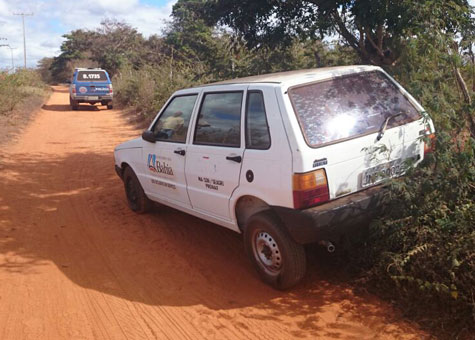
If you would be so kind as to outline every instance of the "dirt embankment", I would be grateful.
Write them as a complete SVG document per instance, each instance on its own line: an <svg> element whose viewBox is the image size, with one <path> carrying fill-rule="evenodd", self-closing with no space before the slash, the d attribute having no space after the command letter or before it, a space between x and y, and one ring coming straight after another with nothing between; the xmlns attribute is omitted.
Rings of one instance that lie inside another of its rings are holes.
<svg viewBox="0 0 475 340"><path fill-rule="evenodd" d="M370 295L356 295L350 286L336 279L331 266L320 267L320 257L312 255L308 274L303 284L290 292L279 292L261 283L245 258L240 235L166 207L157 207L152 214L136 215L127 208L121 182L114 172L112 150L115 145L138 135L139 131L127 125L120 111L99 109L86 106L79 111L69 111L67 88L55 87L55 92L16 142L4 147L0 156L0 325L0 339L236 339L338 338L343 339L408 339L429 337L414 326L403 320L394 309Z"/></svg>

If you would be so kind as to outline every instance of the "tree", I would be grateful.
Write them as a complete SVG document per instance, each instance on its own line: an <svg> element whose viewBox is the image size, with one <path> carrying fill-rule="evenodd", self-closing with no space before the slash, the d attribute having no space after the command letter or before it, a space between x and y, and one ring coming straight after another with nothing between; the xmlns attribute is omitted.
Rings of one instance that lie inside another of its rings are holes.
<svg viewBox="0 0 475 340"><path fill-rule="evenodd" d="M91 48L96 38L96 32L79 29L73 31L68 34L63 35L64 41L61 46L61 54L58 56L53 58L50 68L51 73L54 80L61 82L68 80L71 77L74 66L74 62L81 61L81 60L85 61L91 59ZM82 65L80 66L87 67L86 65Z"/></svg>
<svg viewBox="0 0 475 340"><path fill-rule="evenodd" d="M408 28L420 26L421 21L444 18L444 31L449 31L455 34L461 31L463 25L470 21L470 7L467 0L424 0L420 1L400 0L296 0L279 1L275 0L211 0L199 7L202 16L212 23L220 23L228 26L237 31L252 46L257 46L263 43L270 44L287 43L296 37L321 38L338 34L345 44L356 51L363 62L379 65L392 65L397 63L402 49L408 39L405 33ZM430 13L421 10L425 4L433 4L434 12Z"/></svg>
<svg viewBox="0 0 475 340"><path fill-rule="evenodd" d="M52 78L50 68L53 62L54 58L48 57L44 57L38 61L37 68L39 74L42 79L45 83L49 83L52 82Z"/></svg>
<svg viewBox="0 0 475 340"><path fill-rule="evenodd" d="M101 21L101 26L95 32L95 38L92 42L90 49L92 53L91 59L98 62L101 67L107 70L112 77L125 62L137 68L141 65L142 59L142 48L145 41L141 33L126 23L114 20L107 20Z"/></svg>
<svg viewBox="0 0 475 340"><path fill-rule="evenodd" d="M53 78L58 81L64 81L70 78L74 67L100 67L106 69L112 77L123 65L128 64L138 69L148 53L143 36L134 28L125 23L113 20L104 20L96 31L79 29L64 35L65 40L61 46L61 54L54 58L50 68ZM153 41L149 46L154 46Z"/></svg>

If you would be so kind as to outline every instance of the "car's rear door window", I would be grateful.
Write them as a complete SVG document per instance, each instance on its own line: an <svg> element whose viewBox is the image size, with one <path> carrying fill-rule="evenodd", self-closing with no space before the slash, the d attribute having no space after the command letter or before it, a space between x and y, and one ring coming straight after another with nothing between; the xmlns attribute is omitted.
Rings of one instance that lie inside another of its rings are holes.
<svg viewBox="0 0 475 340"><path fill-rule="evenodd" d="M203 98L200 111L198 118L194 140L194 144L201 144L228 147L240 147L240 128L243 91L238 92L206 93Z"/></svg>
<svg viewBox="0 0 475 340"><path fill-rule="evenodd" d="M417 110L390 79L380 71L360 73L311 84L295 87L289 90L290 98L306 140L309 145L314 147L371 133L377 132L387 117L396 114L400 114L389 121L388 128L398 126L419 119L420 115Z"/></svg>
<svg viewBox="0 0 475 340"><path fill-rule="evenodd" d="M86 71L79 71L77 77L77 81L89 82L94 81L108 81L106 74L104 71L95 71L90 70Z"/></svg>

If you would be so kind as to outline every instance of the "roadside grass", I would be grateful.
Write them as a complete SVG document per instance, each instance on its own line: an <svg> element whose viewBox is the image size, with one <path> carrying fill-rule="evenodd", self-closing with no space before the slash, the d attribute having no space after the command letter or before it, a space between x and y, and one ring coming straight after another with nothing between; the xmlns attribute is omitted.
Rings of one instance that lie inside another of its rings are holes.
<svg viewBox="0 0 475 340"><path fill-rule="evenodd" d="M41 98L45 96L48 88L42 80L37 72L32 70L19 70L11 75L5 72L0 73L0 115L5 115L11 112L21 104L29 100L35 100L39 97Z"/></svg>
<svg viewBox="0 0 475 340"><path fill-rule="evenodd" d="M33 70L19 70L11 75L5 72L0 73L0 143L10 141L28 122L34 112L41 107L45 99L50 93L50 88L41 79L37 72Z"/></svg>

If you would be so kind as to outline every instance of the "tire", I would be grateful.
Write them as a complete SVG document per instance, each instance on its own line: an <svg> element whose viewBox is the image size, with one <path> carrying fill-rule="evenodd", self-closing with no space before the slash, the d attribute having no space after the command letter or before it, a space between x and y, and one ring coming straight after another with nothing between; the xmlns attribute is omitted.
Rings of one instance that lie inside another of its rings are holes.
<svg viewBox="0 0 475 340"><path fill-rule="evenodd" d="M244 244L246 253L263 281L277 289L284 290L292 287L299 283L305 275L306 271L306 258L304 246L295 242L288 234L280 220L270 211L264 211L251 216L247 221L244 232Z"/></svg>
<svg viewBox="0 0 475 340"><path fill-rule="evenodd" d="M131 210L135 212L140 214L148 212L152 207L152 201L146 196L140 183L136 175L130 167L126 167L124 172L123 179L126 196L128 204Z"/></svg>
<svg viewBox="0 0 475 340"><path fill-rule="evenodd" d="M78 110L78 103L75 99L74 101L70 96L69 100L70 104L72 110Z"/></svg>
<svg viewBox="0 0 475 340"><path fill-rule="evenodd" d="M113 105L112 102L109 102L107 105L107 109L113 109Z"/></svg>

